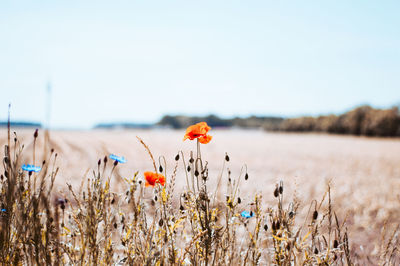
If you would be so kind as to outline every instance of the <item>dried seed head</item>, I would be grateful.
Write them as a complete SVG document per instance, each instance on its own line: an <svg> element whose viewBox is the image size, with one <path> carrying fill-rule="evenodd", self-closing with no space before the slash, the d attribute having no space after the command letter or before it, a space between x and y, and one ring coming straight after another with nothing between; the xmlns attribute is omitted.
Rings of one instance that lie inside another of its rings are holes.
<svg viewBox="0 0 400 266"><path fill-rule="evenodd" d="M104 164L106 164L108 160L106 155L103 160L104 162Z"/></svg>
<svg viewBox="0 0 400 266"><path fill-rule="evenodd" d="M101 159L99 159L98 161L98 165L99 167L101 163Z"/></svg>
<svg viewBox="0 0 400 266"><path fill-rule="evenodd" d="M228 155L226 153L225 159L228 163L230 159Z"/></svg>
<svg viewBox="0 0 400 266"><path fill-rule="evenodd" d="M162 227L164 223L163 219L162 218L158 221L160 222L158 223L160 227Z"/></svg>
<svg viewBox="0 0 400 266"><path fill-rule="evenodd" d="M158 199L157 195L155 195L154 200L157 201Z"/></svg>
<svg viewBox="0 0 400 266"><path fill-rule="evenodd" d="M4 175L7 179L9 176L9 174L7 170L4 171Z"/></svg>
<svg viewBox="0 0 400 266"><path fill-rule="evenodd" d="M179 154L179 152L175 157L175 161L178 161L180 157Z"/></svg>
<svg viewBox="0 0 400 266"><path fill-rule="evenodd" d="M279 186L279 193L282 194L283 194L283 186Z"/></svg>
<svg viewBox="0 0 400 266"><path fill-rule="evenodd" d="M160 164L159 169L159 170L162 174L163 171L163 168Z"/></svg>
<svg viewBox="0 0 400 266"><path fill-rule="evenodd" d="M17 142L17 138L15 136L14 141L15 142Z"/></svg>
<svg viewBox="0 0 400 266"><path fill-rule="evenodd" d="M254 214L253 211L250 211L250 217L253 217Z"/></svg>
<svg viewBox="0 0 400 266"><path fill-rule="evenodd" d="M315 246L314 253L314 254L318 254L319 252L317 248Z"/></svg>
<svg viewBox="0 0 400 266"><path fill-rule="evenodd" d="M45 165L46 161L44 160L43 159L42 165Z"/></svg>
<svg viewBox="0 0 400 266"><path fill-rule="evenodd" d="M295 212L291 211L289 213L289 217L291 220L294 216L294 213Z"/></svg>
<svg viewBox="0 0 400 266"><path fill-rule="evenodd" d="M197 171L196 169L194 174L197 178L199 175L199 174L198 170Z"/></svg>
<svg viewBox="0 0 400 266"><path fill-rule="evenodd" d="M264 230L267 231L268 229L268 225L266 223L264 226Z"/></svg>
<svg viewBox="0 0 400 266"><path fill-rule="evenodd" d="M180 210L183 211L184 209L184 208L181 204L180 206Z"/></svg>
<svg viewBox="0 0 400 266"><path fill-rule="evenodd" d="M117 223L114 223L114 228L117 229Z"/></svg>
<svg viewBox="0 0 400 266"><path fill-rule="evenodd" d="M339 244L338 242L339 241L335 239L333 245L334 248L337 248Z"/></svg>
<svg viewBox="0 0 400 266"><path fill-rule="evenodd" d="M190 158L189 163L194 163L194 159L192 158Z"/></svg>
<svg viewBox="0 0 400 266"><path fill-rule="evenodd" d="M316 209L313 213L313 220L316 220L318 217L318 213Z"/></svg>
<svg viewBox="0 0 400 266"><path fill-rule="evenodd" d="M52 148L51 151L52 154L54 152L54 148Z"/></svg>
<svg viewBox="0 0 400 266"><path fill-rule="evenodd" d="M38 129L36 129L34 133L34 138L37 138L38 136Z"/></svg>
<svg viewBox="0 0 400 266"><path fill-rule="evenodd" d="M241 199L242 198L238 197L237 202L239 205L241 203Z"/></svg>
<svg viewBox="0 0 400 266"><path fill-rule="evenodd" d="M114 204L115 203L115 199L114 198L111 200L111 204Z"/></svg>
<svg viewBox="0 0 400 266"><path fill-rule="evenodd" d="M245 180L248 180L249 177L247 172L245 175Z"/></svg>
<svg viewBox="0 0 400 266"><path fill-rule="evenodd" d="M187 167L187 171L190 172L191 170L191 168L189 164Z"/></svg>

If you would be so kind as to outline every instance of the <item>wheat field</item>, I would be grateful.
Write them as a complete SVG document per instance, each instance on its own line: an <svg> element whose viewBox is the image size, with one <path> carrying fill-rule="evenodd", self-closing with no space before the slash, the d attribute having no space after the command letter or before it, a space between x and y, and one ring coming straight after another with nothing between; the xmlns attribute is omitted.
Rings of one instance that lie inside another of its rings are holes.
<svg viewBox="0 0 400 266"><path fill-rule="evenodd" d="M238 130L212 129L213 140L209 144L201 146L202 159L208 162L210 187L216 187L217 177L221 171L227 153L230 159L225 166L234 178L239 175L243 167L247 167L249 180L240 184L239 188L243 201L250 201L255 193L261 194L263 203L267 206L274 204L273 192L277 183L282 180L285 187L285 196L282 203L287 204L295 198L300 202L299 217L305 217L312 201L322 199L329 183L331 187L332 205L341 221L345 219L349 234L351 253L365 262L375 257L375 263L381 251L386 228L393 229L400 220L400 139L390 138L372 138L318 134L299 134L271 133L255 130ZM153 170L153 165L146 151L135 136L139 136L149 147L157 163L165 157L167 164L167 175L173 171L176 155L181 149L188 160L191 149L195 150L195 143L188 141L182 142L184 130L154 129L150 130L99 130L77 131L49 131L47 146L45 145L44 132L39 130L39 135L36 147L36 163L46 159L51 148L57 153L56 165L60 168L53 188L54 197L71 197L65 183L69 183L78 190L84 180L93 175L93 169L97 168L98 160L112 153L125 156L127 163L118 165L112 186L113 190L123 192L123 178L132 176L139 170L138 178L143 178L143 172ZM19 141L25 145L21 163L32 163L33 131L28 129L11 129L17 132ZM177 169L176 190L179 191L185 184L185 171L183 165ZM7 139L7 130L1 129L0 145L5 146ZM225 191L223 185L217 194L222 198ZM150 199L152 194L149 190L144 193ZM224 174L223 179L229 178Z"/></svg>

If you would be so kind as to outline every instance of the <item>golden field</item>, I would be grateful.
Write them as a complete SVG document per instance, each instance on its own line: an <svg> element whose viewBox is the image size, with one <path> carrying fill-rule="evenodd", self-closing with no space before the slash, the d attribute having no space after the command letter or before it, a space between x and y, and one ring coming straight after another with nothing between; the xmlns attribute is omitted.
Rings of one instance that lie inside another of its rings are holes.
<svg viewBox="0 0 400 266"><path fill-rule="evenodd" d="M249 177L247 181L242 180L239 187L240 195L245 203L252 200L256 192L261 193L263 203L267 206L275 204L273 193L277 183L283 179L285 192L284 204L288 204L294 197L300 202L299 216L304 218L313 199L321 201L329 182L331 185L332 205L341 221L346 217L346 223L349 233L350 244L353 254L367 261L369 256L377 256L380 252L384 225L392 230L400 220L400 138L375 138L314 134L268 133L256 130L235 130L213 129L209 133L214 137L209 144L201 145L202 159L208 162L209 174L209 187L216 187L217 177L223 166L226 152L231 159L224 165L231 171L232 179L239 175L242 167L246 163ZM71 183L77 191L84 180L93 175L93 169L97 169L98 160L112 153L126 157L127 163L117 165L113 190L122 192L122 178L132 176L139 170L139 178L143 178L143 171L153 171L153 164L146 151L136 138L137 135L148 145L158 165L158 156L165 156L167 163L167 184L175 164L174 157L181 149L188 160L190 151L196 149L195 142L183 141L184 130L151 129L153 130L126 130L50 131L49 136L49 145L44 147L44 132L40 130L36 150L36 163L45 159L51 147L57 152L56 166L60 167L53 191L56 197L71 197L65 182ZM17 131L19 141L25 145L21 163L32 163L33 130L23 129L11 129ZM177 194L185 184L185 168L180 162L176 179ZM6 129L1 129L0 143L3 147L7 139ZM219 197L224 195L226 182L222 182ZM145 194L150 199L152 195L150 188L145 188ZM223 180L227 179L227 171L224 171Z"/></svg>

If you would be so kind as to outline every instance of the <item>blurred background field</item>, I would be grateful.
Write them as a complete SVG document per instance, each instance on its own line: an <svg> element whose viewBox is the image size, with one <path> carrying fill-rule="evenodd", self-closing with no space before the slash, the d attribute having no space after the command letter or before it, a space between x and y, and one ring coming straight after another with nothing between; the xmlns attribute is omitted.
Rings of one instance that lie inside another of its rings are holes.
<svg viewBox="0 0 400 266"><path fill-rule="evenodd" d="M242 183L240 187L242 199L250 201L256 192L260 192L267 206L274 204L273 191L277 182L283 179L288 197L284 199L285 203L292 201L295 194L298 198L303 218L312 199L321 200L329 181L332 185L333 206L341 218L347 217L347 224L349 229L350 243L355 252L362 256L377 254L384 222L393 227L400 219L399 207L400 203L400 140L396 138L374 138L319 134L267 133L261 130L229 130L217 129L212 131L213 141L201 147L203 158L209 162L210 186L214 186L227 151L230 161L227 166L232 172L232 177L239 175L242 165L247 164L249 176L249 181ZM135 137L140 136L149 146L155 157L165 156L167 163L167 173L171 174L175 162L174 157L180 149L189 158L189 150L195 150L195 143L183 140L184 130L152 129L154 130L102 130L80 131L50 131L50 146L58 153L57 164L60 168L54 192L58 195L68 196L66 182L70 183L78 190L83 180L92 175L92 170L97 168L97 161L112 153L125 156L128 163L117 166L117 177L132 177L135 172L139 170L139 176L143 179L143 171L151 171L153 166L145 150ZM17 131L20 141L25 144L23 163L30 163L33 141L31 129L21 129ZM37 151L37 162L43 157L44 133L39 131ZM176 182L178 190L185 184L183 165L179 166ZM113 181L115 191L121 190L122 179L117 179ZM6 130L1 130L1 145L5 144ZM151 199L151 189L147 189L148 195ZM220 193L224 196L224 188Z"/></svg>

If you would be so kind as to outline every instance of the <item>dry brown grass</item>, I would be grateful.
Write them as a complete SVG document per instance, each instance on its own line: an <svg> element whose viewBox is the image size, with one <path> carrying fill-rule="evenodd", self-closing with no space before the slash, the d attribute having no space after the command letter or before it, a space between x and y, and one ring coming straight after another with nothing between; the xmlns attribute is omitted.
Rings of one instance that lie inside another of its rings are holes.
<svg viewBox="0 0 400 266"><path fill-rule="evenodd" d="M226 152L230 158L229 162L225 162L227 169L224 173L222 192L218 194L218 199L222 202L231 191L225 191L225 185L228 173L232 172L232 179L237 178L244 164L248 167L249 181L241 180L238 189L244 203L260 204L264 206L255 223L256 228L266 214L270 229L273 223L285 221L288 225L288 220L290 208L297 208L296 221L303 221L303 238L307 232L307 228L314 228L310 231L317 235L317 222L310 224L310 216L318 209L322 231L332 231L327 237L339 238L342 245L347 237L350 241L348 254L361 264L371 262L375 263L387 261L399 236L392 233L400 220L400 141L396 139L380 139L310 134L271 134L259 131L212 130L214 138L211 143L202 146L202 157L208 161L208 187L212 190L216 188ZM43 134L39 136L36 148L36 161L41 162L51 146L58 154L56 163L60 168L53 190L55 197L70 198L71 196L65 183L71 183L72 191L80 191L83 179L86 187L87 179L93 177L92 169L98 169L97 160L111 153L124 155L128 160L126 164L115 167L110 189L116 193L125 191L123 178L132 179L136 170L140 172L135 178L141 178L144 171L153 170L153 164L144 148L136 139L137 135L141 137L155 155L155 163L159 165L158 156L164 155L168 165L161 164L168 170L167 182L174 170L176 152L181 149L187 158L190 151L195 149L193 143L182 142L183 131L152 130L150 131L98 131L76 132L51 132L49 145L45 148ZM20 159L20 163L31 163L33 144L32 131L18 130L20 142L25 143L24 154ZM174 194L179 195L186 183L186 178L181 164L175 178ZM273 195L276 184L282 179L285 185L285 197L279 195L279 203ZM247 249L254 253L245 255L256 259L258 252L268 244L255 242L255 246ZM319 253L327 252L321 236L312 246L312 253L317 248ZM153 196L152 189L144 189L142 197L146 204L151 204ZM2 131L0 143L3 147L6 142L6 131ZM207 239L203 230L198 230L196 235L200 239ZM341 237L337 236L339 230L333 230L337 223L342 230ZM272 240L276 250L283 240ZM331 194L328 203L327 184L331 185ZM178 197L173 199L172 206L179 207ZM100 208L107 206L106 202L98 202ZM339 218L336 224L332 207ZM88 246L96 240L87 239ZM280 232L281 235L293 231L289 230ZM105 220L112 224L111 217ZM85 211L90 212L90 204ZM105 255L105 260L113 260ZM107 237L111 232L104 232ZM256 194L263 197L254 198ZM342 224L346 216L346 224ZM189 245L188 252L193 248ZM101 173L101 169L94 174ZM86 226L93 229L91 225Z"/></svg>

